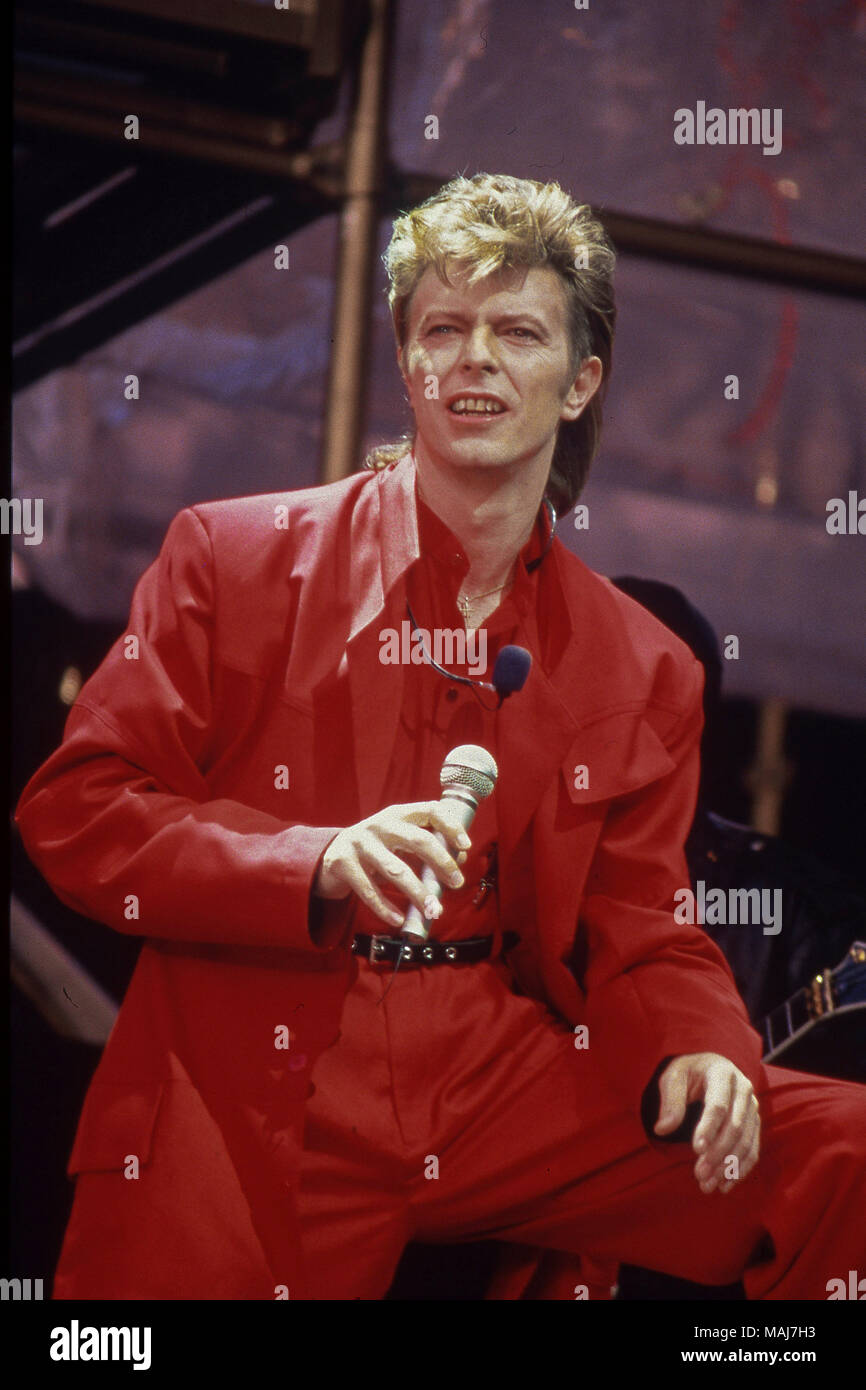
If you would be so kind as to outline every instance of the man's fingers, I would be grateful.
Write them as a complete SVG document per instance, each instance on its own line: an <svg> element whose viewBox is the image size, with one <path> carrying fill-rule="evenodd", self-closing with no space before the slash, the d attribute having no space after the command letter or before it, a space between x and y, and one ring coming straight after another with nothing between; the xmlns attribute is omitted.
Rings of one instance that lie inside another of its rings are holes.
<svg viewBox="0 0 866 1390"><path fill-rule="evenodd" d="M721 1135L699 1159L695 1169L695 1176L704 1192L712 1192L717 1186L722 1192L730 1190L736 1180L743 1178L755 1162L750 1157L760 1137L760 1118L757 1104L750 1095L747 1104L745 1117L738 1129L726 1124Z"/></svg>
<svg viewBox="0 0 866 1390"><path fill-rule="evenodd" d="M450 887L460 887L464 881L464 876L457 862L431 831L413 824L398 824L380 827L379 833L388 848L417 856L432 868L442 883Z"/></svg>
<svg viewBox="0 0 866 1390"><path fill-rule="evenodd" d="M731 1112L731 1125L740 1131L752 1117L755 1108L751 1103L754 1094L751 1085L745 1077L739 1077L736 1081Z"/></svg>
<svg viewBox="0 0 866 1390"><path fill-rule="evenodd" d="M747 1175L757 1160L760 1136L760 1118L758 1102L748 1078L728 1059L713 1053L687 1054L675 1059L662 1074L658 1085L663 1103L660 1121L655 1126L656 1132L668 1131L683 1114L687 1100L702 1099L701 1115L692 1139L693 1147L698 1156L694 1169L695 1178L704 1193L710 1193L721 1183L723 1192L729 1191L734 1182Z"/></svg>
<svg viewBox="0 0 866 1390"><path fill-rule="evenodd" d="M756 1166L760 1154L761 1126L760 1114L755 1106L756 1111L753 1137L749 1150L745 1158L740 1165L740 1178L745 1177Z"/></svg>
<svg viewBox="0 0 866 1390"><path fill-rule="evenodd" d="M758 1105L754 1097L750 1097L740 1139L734 1151L739 1163L739 1176L743 1177L752 1164L747 1167L748 1160L756 1141L760 1140L760 1114Z"/></svg>
<svg viewBox="0 0 866 1390"><path fill-rule="evenodd" d="M464 810L460 802L450 804L445 801L435 803L435 809L432 816L432 821L436 828L444 834L449 841L459 848L469 848L471 839L462 822Z"/></svg>
<svg viewBox="0 0 866 1390"><path fill-rule="evenodd" d="M738 1158L745 1154L751 1141L753 1124L755 1116L755 1107L750 1103L753 1093L747 1079L743 1077L735 1080L734 1094L726 1121L708 1143L696 1165L695 1172L699 1179L707 1177L717 1169L720 1176L722 1162L732 1155Z"/></svg>
<svg viewBox="0 0 866 1390"><path fill-rule="evenodd" d="M378 879L396 888L423 913L433 897L433 916L441 915L442 907L414 867L405 862L401 855L414 856L432 869L440 883L451 888L461 887L465 881L460 865L467 858L466 849L472 843L457 822L458 809L432 801L394 805L340 832L326 849L316 878L314 891L322 897L341 898L352 890L384 921L392 926L402 925L405 914L390 904L372 879Z"/></svg>
<svg viewBox="0 0 866 1390"><path fill-rule="evenodd" d="M673 1061L662 1074L659 1080L660 1110L659 1117L654 1127L655 1133L665 1133L676 1129L685 1116L688 1079L687 1069Z"/></svg>
<svg viewBox="0 0 866 1390"><path fill-rule="evenodd" d="M723 1067L712 1066L707 1069L703 1111L693 1137L693 1148L700 1153L705 1152L721 1130L727 1119L731 1106L733 1089L735 1081L734 1073Z"/></svg>
<svg viewBox="0 0 866 1390"><path fill-rule="evenodd" d="M346 877L352 889L371 911L390 926L402 926L405 914L398 912L373 883L361 865L357 862L347 873Z"/></svg>
<svg viewBox="0 0 866 1390"><path fill-rule="evenodd" d="M463 807L458 803L440 800L431 802L411 803L392 808L400 813L404 819L420 825L428 825L441 832L449 843L456 848L468 849L471 843L470 836L462 824Z"/></svg>
<svg viewBox="0 0 866 1390"><path fill-rule="evenodd" d="M435 905L431 920L441 915L442 906L430 889L412 868L375 839L370 839L360 852L363 856L364 866L368 873L386 879L408 898L426 916L425 909L432 895Z"/></svg>
<svg viewBox="0 0 866 1390"><path fill-rule="evenodd" d="M750 1173L757 1163L760 1151L761 1125L757 1107L753 1107L754 1111L754 1116L749 1128L750 1139L744 1156L738 1162L737 1179L727 1178L721 1185L719 1189L722 1193L729 1191L734 1185L735 1181L741 1181Z"/></svg>
<svg viewBox="0 0 866 1390"><path fill-rule="evenodd" d="M423 904L429 892L412 868L386 847L373 840L363 852L365 868L368 874L374 874L384 878L396 887L423 910Z"/></svg>

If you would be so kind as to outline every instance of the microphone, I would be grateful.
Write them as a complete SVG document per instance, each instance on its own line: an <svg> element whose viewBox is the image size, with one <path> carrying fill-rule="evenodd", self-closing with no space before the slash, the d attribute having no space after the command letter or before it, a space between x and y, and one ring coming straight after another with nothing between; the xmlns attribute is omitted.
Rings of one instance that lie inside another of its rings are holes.
<svg viewBox="0 0 866 1390"><path fill-rule="evenodd" d="M492 684L502 700L512 693L521 690L526 681L532 662L531 654L524 648L514 645L505 645L498 654L493 669Z"/></svg>
<svg viewBox="0 0 866 1390"><path fill-rule="evenodd" d="M495 662L491 681L467 680L467 683L497 694L499 698L500 706L509 695L521 690L527 679L532 663L531 653L520 646L510 644L503 647L498 654ZM440 667L437 667L445 675L451 674Z"/></svg>
<svg viewBox="0 0 866 1390"><path fill-rule="evenodd" d="M456 803L458 807L458 819L466 830L471 824L480 802L492 793L498 774L496 762L488 751L476 745L461 745L452 750L447 756L440 772L440 784L442 788L442 800ZM425 940L429 937L430 926L417 906L412 902L404 919L401 934ZM442 885L435 871L429 864L424 864L421 880L428 892L438 899L441 899ZM435 836L443 846L448 845L445 836L437 830ZM527 663L520 685L525 680L528 669L529 654L525 652ZM520 652L518 647L509 650ZM496 663L498 668L502 653Z"/></svg>

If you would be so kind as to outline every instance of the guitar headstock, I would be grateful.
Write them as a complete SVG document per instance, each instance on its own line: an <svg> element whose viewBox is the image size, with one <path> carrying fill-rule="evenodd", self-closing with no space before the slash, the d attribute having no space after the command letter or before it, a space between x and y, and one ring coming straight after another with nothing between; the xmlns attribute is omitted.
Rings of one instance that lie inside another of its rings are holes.
<svg viewBox="0 0 866 1390"><path fill-rule="evenodd" d="M861 1001L866 987L866 942L855 941L835 968L818 973L810 987L814 999L824 995L825 1007L816 1009L818 1014L829 1011L826 1002L828 991L831 999L830 1009L851 1001L851 996L859 993Z"/></svg>

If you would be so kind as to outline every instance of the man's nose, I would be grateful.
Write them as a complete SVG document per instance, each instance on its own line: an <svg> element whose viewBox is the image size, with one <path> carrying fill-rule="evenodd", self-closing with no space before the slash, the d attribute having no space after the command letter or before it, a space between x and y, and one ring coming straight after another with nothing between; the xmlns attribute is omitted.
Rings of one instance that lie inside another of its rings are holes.
<svg viewBox="0 0 866 1390"><path fill-rule="evenodd" d="M495 335L488 325L478 325L465 335L461 359L461 365L479 368L496 368L498 364Z"/></svg>

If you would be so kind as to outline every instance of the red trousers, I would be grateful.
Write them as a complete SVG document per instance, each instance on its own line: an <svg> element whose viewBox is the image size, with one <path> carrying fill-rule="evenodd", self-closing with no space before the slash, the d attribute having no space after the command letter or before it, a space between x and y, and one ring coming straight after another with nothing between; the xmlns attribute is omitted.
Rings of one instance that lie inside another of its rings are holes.
<svg viewBox="0 0 866 1390"><path fill-rule="evenodd" d="M274 1299L277 1286L288 1285L292 1299L379 1299L386 1293L405 1245L412 1239L445 1242L492 1238L579 1255L589 1298L607 1298L620 1261L715 1285L743 1278L749 1298L824 1300L829 1279L866 1275L866 1088L771 1067L761 1102L763 1151L756 1169L726 1194L701 1194L692 1174L696 1158L689 1144L649 1142L637 1118L623 1112L602 1074L592 1047L576 1048L570 1026L536 1000L516 995L504 962L401 969L381 1004L393 968L359 962L358 978L347 995L339 1039L314 1065L302 1154L280 1125L264 1125L251 1104L247 1148L230 1156L203 1103L187 1081L169 1083L157 1117L151 1150L137 1182L116 1171L81 1171L53 1289L58 1299ZM304 1277L289 1272L284 1253L296 1216L284 1179L300 1162L300 1222ZM572 1261L562 1256L541 1282L539 1297L573 1299ZM776 1254L749 1265L768 1232ZM508 1280L489 1296L515 1298Z"/></svg>
<svg viewBox="0 0 866 1390"><path fill-rule="evenodd" d="M405 1246L411 1239L446 1243L493 1238L579 1254L597 1271L627 1262L709 1285L743 1280L748 1298L826 1300L828 1280L866 1269L866 1087L771 1067L761 1096L762 1152L757 1168L727 1193L702 1194L692 1173L697 1159L689 1144L648 1141L639 1120L623 1112L602 1075L591 1046L576 1048L574 1031L537 1001L514 994L504 962L401 969L383 1001L393 966L361 963L357 981L347 996L340 1039L316 1064L307 1112L300 1198L306 1299L380 1299L386 1292ZM590 1285L589 1296L609 1296L608 1288Z"/></svg>

